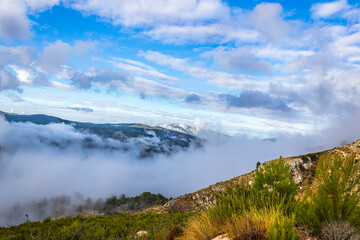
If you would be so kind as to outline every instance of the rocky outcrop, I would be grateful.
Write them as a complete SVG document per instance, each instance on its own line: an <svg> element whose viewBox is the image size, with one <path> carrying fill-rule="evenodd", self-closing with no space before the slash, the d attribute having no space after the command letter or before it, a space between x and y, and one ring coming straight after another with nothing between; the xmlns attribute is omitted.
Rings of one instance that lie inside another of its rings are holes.
<svg viewBox="0 0 360 240"><path fill-rule="evenodd" d="M309 171L314 165L313 164L311 158L307 156L302 156L304 157L295 158L288 162L289 167L290 165L290 169L292 176L292 178L298 186L299 185L303 182L305 176L305 172Z"/></svg>
<svg viewBox="0 0 360 240"><path fill-rule="evenodd" d="M219 192L225 191L227 188L239 183L243 179L248 178L252 174L246 174L223 182L219 182L206 188L200 190L196 192L180 196L171 200L163 206L170 212L174 212L178 211L185 212L197 212L205 210L215 205L215 195Z"/></svg>

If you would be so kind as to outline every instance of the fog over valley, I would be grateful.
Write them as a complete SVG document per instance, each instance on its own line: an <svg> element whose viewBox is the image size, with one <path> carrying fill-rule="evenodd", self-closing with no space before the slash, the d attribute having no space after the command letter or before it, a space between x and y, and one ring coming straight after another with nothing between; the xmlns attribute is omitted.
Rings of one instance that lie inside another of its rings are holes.
<svg viewBox="0 0 360 240"><path fill-rule="evenodd" d="M201 147L180 148L172 154L156 153L147 158L140 157L139 152L143 150L143 145L132 142L128 143L110 138L105 138L76 129L73 125L59 123L40 125L28 122L8 122L2 117L0 121L0 180L0 188L2 192L0 223L4 225L18 223L26 220L25 213L30 215L30 219L37 220L39 214L34 210L34 206L40 206L30 202L53 198L53 201L65 201L71 208L66 210L71 213L89 197L94 200L122 194L129 196L134 196L146 191L154 193L160 193L167 197L173 197L192 192L210 185L254 170L257 162L262 162L284 156L297 155L320 151L356 140L356 131L359 127L350 119L340 124L352 124L354 129L346 131L338 125L314 135L280 135L273 139L268 140L251 138L244 136L225 137L221 135L207 139ZM54 214L49 203L46 214L41 217ZM151 139L161 144L160 140L154 135ZM17 214L15 217L9 209ZM143 141L148 141L144 136ZM92 146L87 146L90 141Z"/></svg>

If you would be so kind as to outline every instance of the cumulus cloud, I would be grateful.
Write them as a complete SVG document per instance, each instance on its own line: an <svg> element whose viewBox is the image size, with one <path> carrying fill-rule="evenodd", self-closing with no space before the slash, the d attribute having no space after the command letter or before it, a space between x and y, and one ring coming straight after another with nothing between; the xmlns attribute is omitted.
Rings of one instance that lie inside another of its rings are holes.
<svg viewBox="0 0 360 240"><path fill-rule="evenodd" d="M239 96L235 96L228 94L220 94L219 97L222 101L223 99L229 107L246 108L262 108L274 110L279 111L290 111L290 109L287 104L285 100L271 97L270 95L257 91L243 91Z"/></svg>
<svg viewBox="0 0 360 240"><path fill-rule="evenodd" d="M254 53L251 48L242 48L227 50L227 51L221 48L206 53L207 56L211 56L214 58L215 62L222 65L229 69L235 69L239 70L243 72L253 73L257 73L270 74L273 70L273 66L268 62L264 60L258 59Z"/></svg>
<svg viewBox="0 0 360 240"><path fill-rule="evenodd" d="M324 3L320 3L314 4L311 8L311 10L313 18L328 18L340 12L349 8L350 7L347 2L347 0L340 0L336 1L328 2Z"/></svg>
<svg viewBox="0 0 360 240"><path fill-rule="evenodd" d="M238 17L233 15L230 7L221 0L205 0L195 1L191 0L181 1L171 0L161 1L157 0L145 1L127 1L105 2L97 0L85 0L81 2L77 2L67 5L86 14L95 14L111 22L115 25L121 25L130 28L140 29L142 34L163 42L180 44L190 42L198 42L202 43L211 42L253 42L257 40L259 36L258 32L239 23Z"/></svg>
<svg viewBox="0 0 360 240"><path fill-rule="evenodd" d="M53 0L49 1L45 0L0 0L0 38L9 39L26 39L30 35L31 31L31 26L32 24L27 15L33 13L45 10L59 3L59 0Z"/></svg>
<svg viewBox="0 0 360 240"><path fill-rule="evenodd" d="M156 25L169 24L182 24L191 22L222 18L228 14L228 7L219 0L202 0L198 1L188 0L182 1L170 0L162 1L158 0L144 1L139 0L131 1L118 1L106 2L99 0L84 0L80 2L71 3L72 8L82 11L87 14L95 14L110 20L115 24L118 25L141 27L152 27Z"/></svg>
<svg viewBox="0 0 360 240"><path fill-rule="evenodd" d="M5 39L10 38L14 38L23 39L29 36L30 32L30 22L26 15L27 11L26 6L24 2L20 0L2 0L0 3L0 37Z"/></svg>
<svg viewBox="0 0 360 240"><path fill-rule="evenodd" d="M266 40L270 42L277 43L281 42L288 41L288 37L291 32L293 27L287 22L283 19L281 15L283 11L283 7L278 3L262 3L257 5L249 15L249 20L256 30L258 30Z"/></svg>
<svg viewBox="0 0 360 240"><path fill-rule="evenodd" d="M14 47L0 46L0 70L1 74L0 79L1 84L0 90L10 89L14 89L21 90L21 86L26 85L47 85L47 77L42 73L37 71L33 65L35 49L31 47L20 46Z"/></svg>
<svg viewBox="0 0 360 240"><path fill-rule="evenodd" d="M72 81L75 86L79 88L85 89L89 89L92 85L92 83L97 83L101 85L105 86L110 89L112 88L116 88L117 86L129 84L132 78L132 76L131 75L125 72L120 72L111 70L99 69L92 69L88 71L75 71L75 72L71 78Z"/></svg>
<svg viewBox="0 0 360 240"><path fill-rule="evenodd" d="M33 56L35 52L35 49L30 47L20 46L15 47L5 46L1 46L0 44L0 56L1 54L0 62L0 66L6 66L4 65L14 64L24 66L29 65L33 60Z"/></svg>
<svg viewBox="0 0 360 240"><path fill-rule="evenodd" d="M80 55L87 51L91 50L95 47L95 43L93 42L80 41L76 41L73 46L60 40L58 40L49 44L43 48L43 52L37 56L37 61L40 67L45 71L51 73L55 73L61 65L65 63L70 60L70 54L75 54Z"/></svg>
<svg viewBox="0 0 360 240"><path fill-rule="evenodd" d="M0 68L0 91L8 89L18 89L20 85L20 83L15 75L11 73L8 69L4 68Z"/></svg>

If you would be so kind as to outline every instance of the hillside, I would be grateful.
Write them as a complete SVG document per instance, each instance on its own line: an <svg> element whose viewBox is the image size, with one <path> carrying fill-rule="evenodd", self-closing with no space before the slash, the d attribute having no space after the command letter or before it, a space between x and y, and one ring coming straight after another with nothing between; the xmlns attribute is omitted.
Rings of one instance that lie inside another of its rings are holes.
<svg viewBox="0 0 360 240"><path fill-rule="evenodd" d="M100 124L81 122L72 121L42 114L27 115L11 114L0 111L0 115L4 116L5 120L11 123L32 123L37 125L60 124L70 125L80 132L86 134L91 134L96 135L104 139L112 139L125 143L121 150L126 151L131 147L138 146L140 159L153 156L155 154L170 154L176 152L180 149L185 150L192 146L195 147L202 147L203 140L194 135L173 129L156 126L150 126L145 124L133 123L118 123L112 124L108 123ZM86 148L97 148L96 144L90 136L84 140L83 145ZM45 139L49 144L60 147L67 147L71 142L64 143Z"/></svg>
<svg viewBox="0 0 360 240"><path fill-rule="evenodd" d="M233 235L239 234L236 229L225 228L221 229L214 220L218 214L220 220L228 214L234 215L239 203L247 204L245 200L249 197L249 203L256 201L262 203L263 199L258 199L260 192L254 192L256 196L247 196L239 202L226 206L235 206L230 213L222 211L218 204L222 201L234 201L239 195L230 195L235 198L218 198L219 203L215 202L215 196L220 192L225 192L229 195L229 187L239 183L244 180L249 183L257 183L253 179L255 171L212 185L196 192L177 197L169 201L163 206L153 206L147 209L141 209L125 213L115 206L123 205L125 200L133 201L135 199L123 196L119 198L113 197L106 201L116 207L109 211L100 213L82 207L75 217L64 217L54 220L48 217L41 222L33 222L27 221L21 225L4 228L0 228L0 238L9 239L26 239L35 236L42 240L46 235L56 239L100 239L192 239L251 239L249 238L229 238L228 233ZM291 157L283 158L284 161L271 160L262 164L258 164L257 168L265 168L280 164L284 165L289 164L292 178L298 186L297 195L289 195L294 199L303 194L306 186L312 188L318 185L315 179L315 169L323 163L319 160L323 154L331 155L335 154L344 156L355 155L354 161L356 165L360 156L360 140L349 144L321 152ZM287 237L282 239L318 239L320 233L303 227L311 227L312 219L301 223L305 225L295 225L295 221L302 221L297 219L282 215L282 221L290 221L288 226L292 233L302 237L294 238ZM256 216L263 221L270 223L275 215L279 217L280 212L273 212L269 211L248 212L250 218ZM144 230L149 234L144 238L137 238L136 235ZM265 232L257 231L251 233L252 229L248 234L264 236ZM142 197L162 197L145 192ZM188 237L199 232L206 235L193 237ZM281 239L275 234L271 239ZM242 190L233 188L230 192ZM350 229L349 225L340 225ZM212 216L213 220L209 220L208 216ZM235 226L243 222L235 222ZM217 206L206 211L211 206ZM360 212L354 212L356 217ZM240 214L236 217L245 217ZM263 239L265 238L250 238L253 239ZM300 206L306 206L299 202ZM197 214L191 212L203 212ZM174 236L180 236L180 238L174 238ZM286 169L289 179L290 175ZM268 228L263 227L267 232ZM290 201L289 204L296 203Z"/></svg>
<svg viewBox="0 0 360 240"><path fill-rule="evenodd" d="M185 212L197 212L205 210L209 207L214 205L215 196L218 192L225 191L227 188L239 183L243 180L251 181L254 171L225 181L219 182L208 187L197 191L193 193L186 194L173 199L166 203L164 207L167 211L172 212L180 211ZM340 147L316 153L310 153L306 155L289 157L283 159L290 165L293 180L299 185L300 193L302 195L302 190L305 186L314 185L314 181L315 171L318 159L325 153L333 154L334 153L340 153L344 155L356 154L356 158L360 158L360 140ZM262 163L259 167L260 167L274 160Z"/></svg>

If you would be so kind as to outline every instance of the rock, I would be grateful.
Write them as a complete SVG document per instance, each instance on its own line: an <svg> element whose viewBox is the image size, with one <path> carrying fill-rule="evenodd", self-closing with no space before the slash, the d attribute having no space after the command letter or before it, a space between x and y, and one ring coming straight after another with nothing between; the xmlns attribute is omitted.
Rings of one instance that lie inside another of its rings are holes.
<svg viewBox="0 0 360 240"><path fill-rule="evenodd" d="M307 170L311 169L313 165L312 162L307 162L309 163L304 163L303 166L304 169Z"/></svg>
<svg viewBox="0 0 360 240"><path fill-rule="evenodd" d="M306 157L308 158L305 158L305 164L303 158L296 158L288 162L289 167L292 174L292 178L295 182L298 186L299 185L303 182L304 178L304 171L310 170L313 166L313 164L310 157Z"/></svg>
<svg viewBox="0 0 360 240"><path fill-rule="evenodd" d="M146 239L148 234L148 232L146 231L141 230L143 231L138 231L135 235L135 239Z"/></svg>
<svg viewBox="0 0 360 240"><path fill-rule="evenodd" d="M213 240L230 240L229 236L227 235L229 234L224 234L220 235L212 239Z"/></svg>

